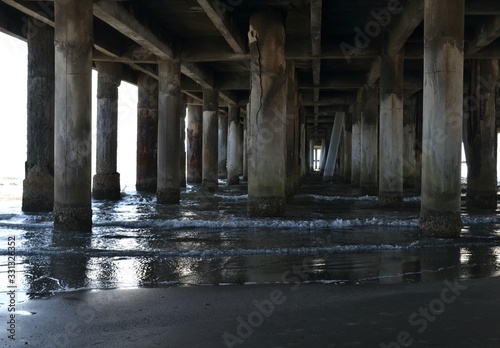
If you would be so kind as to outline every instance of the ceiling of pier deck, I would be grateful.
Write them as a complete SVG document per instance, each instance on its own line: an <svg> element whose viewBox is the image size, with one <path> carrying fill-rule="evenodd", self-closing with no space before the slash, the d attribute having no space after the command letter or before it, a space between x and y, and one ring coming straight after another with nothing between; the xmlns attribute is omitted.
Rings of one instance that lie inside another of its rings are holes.
<svg viewBox="0 0 500 348"><path fill-rule="evenodd" d="M249 60L247 38L250 14L265 7L277 7L287 11L286 24L287 41L286 46L287 58L295 61L299 85L309 105L322 106L337 95L354 92L366 82L376 83L379 74L376 64L385 33L370 39L370 43L348 62L343 55L340 46L342 42L354 45L355 28L364 29L366 24L373 20L373 13L387 8L388 0L191 0L97 0L94 5L95 23L95 60L119 61L128 66L128 79L133 81L139 73L147 73L155 77L157 56L152 53L151 47L159 47L180 56L183 62L183 82L187 82L185 90L191 96L197 97L203 86L221 87L221 102L240 102L248 98L249 80ZM466 0L465 37L467 44L480 42L467 53L467 57L500 57L500 17L495 23L496 16L500 16L500 0ZM0 0L0 29L21 38L26 34L23 29L27 16L34 16L53 26L52 2L48 1L24 0ZM418 81L422 74L423 42L423 24L421 20L411 25L405 38L405 77L410 80L409 89L419 89ZM424 0L400 0L405 11L411 11L418 18L424 14L415 6ZM206 5L213 6L217 3L226 5L222 17L214 19ZM96 7L105 3L114 7L107 19L96 13ZM113 17L114 10L135 21L133 25L126 21L118 24ZM394 15L386 29L391 33L400 19ZM477 40L482 29L488 31L488 43ZM133 36L136 32L144 36L142 42ZM321 37L320 41L315 43L313 37ZM319 22L320 28L314 28Z"/></svg>

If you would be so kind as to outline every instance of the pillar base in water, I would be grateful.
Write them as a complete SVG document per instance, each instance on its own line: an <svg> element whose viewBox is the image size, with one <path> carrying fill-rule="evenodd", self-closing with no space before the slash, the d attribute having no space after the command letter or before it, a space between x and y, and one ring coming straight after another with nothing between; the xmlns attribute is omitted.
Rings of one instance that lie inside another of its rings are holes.
<svg viewBox="0 0 500 348"><path fill-rule="evenodd" d="M467 207L473 207L491 209L496 209L497 205L497 193L490 191L472 191L468 190L466 196Z"/></svg>
<svg viewBox="0 0 500 348"><path fill-rule="evenodd" d="M48 173L40 172L29 172L26 179L23 182L22 212L52 212L54 205L54 177Z"/></svg>
<svg viewBox="0 0 500 348"><path fill-rule="evenodd" d="M285 212L285 197L249 197L248 204L248 215L251 217L280 217L284 216Z"/></svg>
<svg viewBox="0 0 500 348"><path fill-rule="evenodd" d="M334 176L324 176L323 178L323 182L333 182L334 180Z"/></svg>
<svg viewBox="0 0 500 348"><path fill-rule="evenodd" d="M92 194L94 199L107 199L116 200L121 199L120 184L120 173L114 173L112 174L98 174L94 175L93 180L93 187Z"/></svg>
<svg viewBox="0 0 500 348"><path fill-rule="evenodd" d="M238 185L240 182L239 176L234 176L232 177L228 177L227 181L227 185Z"/></svg>
<svg viewBox="0 0 500 348"><path fill-rule="evenodd" d="M178 189L162 189L157 191L157 203L162 204L179 204L180 202L180 190Z"/></svg>
<svg viewBox="0 0 500 348"><path fill-rule="evenodd" d="M420 235L423 236L445 238L456 238L460 236L462 224L460 212L441 211L434 211L422 210L420 217Z"/></svg>
<svg viewBox="0 0 500 348"><path fill-rule="evenodd" d="M75 231L90 232L92 228L92 211L90 206L74 206L63 204L57 204L57 202L54 206L54 229L60 231Z"/></svg>
<svg viewBox="0 0 500 348"><path fill-rule="evenodd" d="M136 190L138 191L142 191L147 192L156 193L157 187L157 182L156 178L152 178L154 179L141 180L141 182L137 182L136 185Z"/></svg>
<svg viewBox="0 0 500 348"><path fill-rule="evenodd" d="M379 193L379 200L380 204L382 207L391 208L402 208L403 206L403 194L400 192L382 192L384 193Z"/></svg>

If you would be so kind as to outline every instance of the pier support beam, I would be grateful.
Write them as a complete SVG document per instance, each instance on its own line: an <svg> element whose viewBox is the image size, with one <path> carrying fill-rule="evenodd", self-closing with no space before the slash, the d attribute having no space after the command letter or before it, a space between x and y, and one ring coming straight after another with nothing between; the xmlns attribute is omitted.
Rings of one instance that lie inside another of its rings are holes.
<svg viewBox="0 0 500 348"><path fill-rule="evenodd" d="M209 193L216 193L218 189L218 106L218 98L219 92L215 89L204 89L203 94L203 157L202 180L202 184L204 192Z"/></svg>
<svg viewBox="0 0 500 348"><path fill-rule="evenodd" d="M248 212L250 216L283 216L285 212L286 149L286 141L287 83L285 53L285 13L279 10L270 9L257 12L250 17L249 41L251 62L251 99L250 115L248 125L248 173L249 177L248 190Z"/></svg>
<svg viewBox="0 0 500 348"><path fill-rule="evenodd" d="M196 105L188 105L187 126L187 135L186 150L187 156L186 160L187 164L187 183L202 183L202 111L202 106Z"/></svg>
<svg viewBox="0 0 500 348"><path fill-rule="evenodd" d="M120 185L120 175L117 171L117 161L118 95L118 87L121 82L121 73L122 67L120 63L97 62L98 78L97 103L97 135L96 158L96 174L93 178L93 187L92 191L94 199L109 199L116 200L121 198Z"/></svg>
<svg viewBox="0 0 500 348"><path fill-rule="evenodd" d="M374 86L364 86L362 92L361 105L361 151L360 174L360 187L363 193L369 195L376 195L378 192L378 88Z"/></svg>
<svg viewBox="0 0 500 348"><path fill-rule="evenodd" d="M27 112L28 116L27 123L28 127L27 132L27 151L26 176L23 183L22 210L26 212L48 212L53 210L54 204L54 83L54 30L50 27L31 18L28 22L28 55Z"/></svg>
<svg viewBox="0 0 500 348"><path fill-rule="evenodd" d="M350 183L352 175L352 114L346 114L345 117L343 131L344 147L343 145L344 154L343 177L345 182Z"/></svg>
<svg viewBox="0 0 500 348"><path fill-rule="evenodd" d="M227 160L228 128L228 115L219 114L218 119L218 179L227 179Z"/></svg>
<svg viewBox="0 0 500 348"><path fill-rule="evenodd" d="M180 77L180 60L163 60L158 62L159 82L158 111L158 163L157 186L157 202L161 204L179 204L180 198L179 158L180 126L180 120L181 114L180 109L182 98L181 100Z"/></svg>
<svg viewBox="0 0 500 348"><path fill-rule="evenodd" d="M351 186L356 187L360 187L361 159L361 102L362 90L358 90L356 100L353 108L352 121L352 143L351 148L352 152L351 159Z"/></svg>
<svg viewBox="0 0 500 348"><path fill-rule="evenodd" d="M401 53L394 56L381 55L380 60L381 65L380 88L380 114L379 137L379 201L382 206L394 208L402 207L403 203L403 151L404 147L403 128L403 80L404 68L403 70L404 55Z"/></svg>
<svg viewBox="0 0 500 348"><path fill-rule="evenodd" d="M459 237L461 228L460 206L461 200L461 156L463 97L464 31L464 0L425 0L424 23L424 82L423 127L422 176L422 198L420 220L421 234L426 236L447 237Z"/></svg>
<svg viewBox="0 0 500 348"><path fill-rule="evenodd" d="M341 112L337 112L335 116L331 139L327 157L327 159L323 179L323 181L333 181L335 167L339 150L339 146L340 144L342 127L344 122L345 113Z"/></svg>
<svg viewBox="0 0 500 348"><path fill-rule="evenodd" d="M90 231L92 224L91 197L91 132L92 84L93 16L93 0L80 0L78 1L55 1L55 132L54 185L54 229L59 230L66 230Z"/></svg>
<svg viewBox="0 0 500 348"><path fill-rule="evenodd" d="M147 75L140 75L138 79L138 100L137 149L136 187L136 190L156 193L157 185L157 150L158 128L158 81Z"/></svg>
<svg viewBox="0 0 500 348"><path fill-rule="evenodd" d="M228 128L227 151L227 185L235 185L239 184L240 160L241 157L240 150L241 141L240 136L239 111L239 107L236 105L229 105L228 110Z"/></svg>
<svg viewBox="0 0 500 348"><path fill-rule="evenodd" d="M473 207L496 209L497 205L497 143L496 120L496 84L498 80L499 70L498 60L472 60L471 64L468 95L465 103L464 128L464 146L466 154L468 168L467 183L467 205Z"/></svg>

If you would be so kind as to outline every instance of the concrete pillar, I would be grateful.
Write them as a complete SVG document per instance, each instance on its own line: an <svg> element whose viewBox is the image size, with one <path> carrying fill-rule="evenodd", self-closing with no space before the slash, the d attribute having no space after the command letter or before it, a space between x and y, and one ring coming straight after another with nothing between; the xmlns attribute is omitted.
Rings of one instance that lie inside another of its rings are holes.
<svg viewBox="0 0 500 348"><path fill-rule="evenodd" d="M421 234L426 236L447 237L459 237L461 228L460 206L461 202L461 155L463 96L464 33L464 0L425 0L424 23L424 82L423 127L422 176L422 198L420 220Z"/></svg>
<svg viewBox="0 0 500 348"><path fill-rule="evenodd" d="M138 114L137 133L137 157L136 180L136 190L141 191L152 192L156 193L157 185L157 150L158 128L158 81L147 75L140 75L138 79L138 103L137 110Z"/></svg>
<svg viewBox="0 0 500 348"><path fill-rule="evenodd" d="M54 204L54 71L54 32L52 28L31 18L28 22L27 40L28 44L28 51L27 112L28 116L27 123L27 151L26 174L23 185L22 210L26 212L48 212L53 210Z"/></svg>
<svg viewBox="0 0 500 348"><path fill-rule="evenodd" d="M204 89L203 94L203 152L202 185L205 193L216 193L218 186L218 105L218 90L212 89Z"/></svg>
<svg viewBox="0 0 500 348"><path fill-rule="evenodd" d="M404 147L403 128L403 95L404 55L401 53L394 56L381 55L380 60L381 70L380 83L380 116L379 139L379 200L381 205L387 207L402 207L403 203L403 151Z"/></svg>
<svg viewBox="0 0 500 348"><path fill-rule="evenodd" d="M403 150L403 188L415 188L417 179L416 156L416 126L417 98L413 96L404 100L403 123L403 137L404 141Z"/></svg>
<svg viewBox="0 0 500 348"><path fill-rule="evenodd" d="M300 123L300 184L302 184L306 176L308 171L307 150L306 130L306 126L304 123Z"/></svg>
<svg viewBox="0 0 500 348"><path fill-rule="evenodd" d="M248 125L248 210L249 216L283 216L285 212L286 147L286 127L287 83L285 53L285 13L278 10L268 9L256 12L250 18L249 40L251 64L251 99L250 115Z"/></svg>
<svg viewBox="0 0 500 348"><path fill-rule="evenodd" d="M314 139L310 139L309 142L309 168L310 172L313 172L314 170L314 155L315 141Z"/></svg>
<svg viewBox="0 0 500 348"><path fill-rule="evenodd" d="M328 152L327 149L326 139L321 139L321 148L319 161L318 168L320 172L321 175L323 175L324 169L326 163L327 153Z"/></svg>
<svg viewBox="0 0 500 348"><path fill-rule="evenodd" d="M468 168L467 183L467 205L473 207L496 209L497 205L497 143L496 120L496 84L498 80L499 68L498 60L472 60L469 82L469 91L465 103L466 111L464 115L464 146L466 154Z"/></svg>
<svg viewBox="0 0 500 348"><path fill-rule="evenodd" d="M243 123L245 118L240 115L238 118L239 143L238 144L239 152L238 167L238 172L241 177L243 174L244 152L244 125Z"/></svg>
<svg viewBox="0 0 500 348"><path fill-rule="evenodd" d="M187 137L186 147L187 159L186 158L187 166L187 182L192 183L202 183L202 110L202 106L196 105L188 105Z"/></svg>
<svg viewBox="0 0 500 348"><path fill-rule="evenodd" d="M239 109L238 105L230 105L228 108L228 127L227 150L227 185L235 185L239 184L239 168L241 155L240 152L240 145L241 141L240 136Z"/></svg>
<svg viewBox="0 0 500 348"><path fill-rule="evenodd" d="M242 163L242 173L243 181L248 181L248 120L250 116L250 103L248 103L246 108L247 112L243 122L243 149L242 154L243 158Z"/></svg>
<svg viewBox="0 0 500 348"><path fill-rule="evenodd" d="M350 183L352 175L352 114L346 114L345 116L343 132L344 132L344 157L343 176L345 182Z"/></svg>
<svg viewBox="0 0 500 348"><path fill-rule="evenodd" d="M362 90L358 90L356 101L354 104L352 118L352 144L351 148L352 152L351 159L351 185L354 187L360 187L360 177L361 169L360 171L361 161L361 102Z"/></svg>
<svg viewBox="0 0 500 348"><path fill-rule="evenodd" d="M179 158L180 128L181 100L180 77L180 60L163 60L158 62L159 81L158 96L158 162L157 185L157 202L160 204L179 204L180 198Z"/></svg>
<svg viewBox="0 0 500 348"><path fill-rule="evenodd" d="M93 0L74 0L72 1L55 1L55 126L54 191L54 229L59 230L67 230L90 231L92 224L91 197L91 132L92 84L93 16Z"/></svg>
<svg viewBox="0 0 500 348"><path fill-rule="evenodd" d="M227 149L228 139L227 141L228 133L228 115L219 114L218 118L218 179L227 179Z"/></svg>
<svg viewBox="0 0 500 348"><path fill-rule="evenodd" d="M298 118L297 91L296 87L295 68L294 61L290 60L286 62L287 88L286 113L286 176L285 191L287 203L293 203L293 197L298 184L297 183L297 174L296 170L297 156L296 141L297 143L296 132L296 122Z"/></svg>
<svg viewBox="0 0 500 348"><path fill-rule="evenodd" d="M97 105L97 135L96 158L96 174L93 178L93 187L92 191L94 199L121 199L120 184L120 175L117 171L117 135L118 123L118 87L121 82L121 73L122 67L120 63L97 62L98 76Z"/></svg>
<svg viewBox="0 0 500 348"><path fill-rule="evenodd" d="M362 93L361 104L361 152L360 175L360 187L363 193L369 195L374 195L378 194L378 107L378 88L375 86L365 86Z"/></svg>
<svg viewBox="0 0 500 348"><path fill-rule="evenodd" d="M335 117L333 129L329 148L327 158L323 179L323 181L333 181L334 171L337 160L338 155L341 136L342 127L344 122L345 113L341 112L337 112Z"/></svg>
<svg viewBox="0 0 500 348"><path fill-rule="evenodd" d="M180 156L179 161L179 173L180 187L185 189L186 185L186 108L187 106L184 97L181 102L180 111L180 139L179 144L180 148L179 153Z"/></svg>

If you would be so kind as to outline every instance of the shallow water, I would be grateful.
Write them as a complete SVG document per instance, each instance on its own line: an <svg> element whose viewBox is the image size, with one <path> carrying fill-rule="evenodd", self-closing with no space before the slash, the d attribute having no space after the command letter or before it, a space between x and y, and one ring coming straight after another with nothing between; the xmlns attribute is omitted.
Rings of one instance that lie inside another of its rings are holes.
<svg viewBox="0 0 500 348"><path fill-rule="evenodd" d="M216 196L207 196L191 185L182 192L180 206L158 206L154 195L125 191L120 202L93 201L94 226L91 234L53 232L52 214L25 214L20 211L21 201L13 192L20 189L15 184L4 190L0 205L0 304L7 304L8 257L8 239L14 237L17 254L15 268L18 303L33 298L50 297L53 293L90 289L128 288L170 286L191 286L307 282L342 284L424 282L446 279L500 276L500 216L497 211L487 212L462 209L464 225L461 238L452 240L421 238L418 233L419 196L411 190L407 192L403 211L380 209L377 197L361 196L358 190L343 184L326 184L313 175L304 184L284 218L248 218L246 214L246 184L228 188L222 181Z"/></svg>

